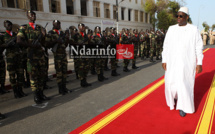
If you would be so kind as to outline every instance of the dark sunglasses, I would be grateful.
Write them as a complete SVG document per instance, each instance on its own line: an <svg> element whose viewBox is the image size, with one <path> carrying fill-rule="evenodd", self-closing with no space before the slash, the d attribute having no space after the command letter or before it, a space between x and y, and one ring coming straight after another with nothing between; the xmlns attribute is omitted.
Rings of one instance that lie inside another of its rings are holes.
<svg viewBox="0 0 215 134"><path fill-rule="evenodd" d="M185 17L182 15L176 15L176 18L180 17L181 18Z"/></svg>

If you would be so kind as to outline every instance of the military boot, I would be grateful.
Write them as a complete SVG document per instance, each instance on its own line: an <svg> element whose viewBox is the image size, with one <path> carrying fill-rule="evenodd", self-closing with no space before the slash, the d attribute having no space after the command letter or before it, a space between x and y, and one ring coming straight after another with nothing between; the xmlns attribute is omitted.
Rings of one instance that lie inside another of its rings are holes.
<svg viewBox="0 0 215 134"><path fill-rule="evenodd" d="M3 83L2 82L0 90L0 94L10 93L8 92L10 91L5 90L5 84Z"/></svg>
<svg viewBox="0 0 215 134"><path fill-rule="evenodd" d="M79 79L78 72L79 71L75 71L76 75L76 79Z"/></svg>
<svg viewBox="0 0 215 134"><path fill-rule="evenodd" d="M87 83L86 79L85 77L82 81L81 79L81 86L84 87L91 86L91 84Z"/></svg>
<svg viewBox="0 0 215 134"><path fill-rule="evenodd" d="M37 88L35 92L34 90L34 102L37 104L41 104L42 103L42 99L41 99L39 90Z"/></svg>
<svg viewBox="0 0 215 134"><path fill-rule="evenodd" d="M65 92L64 92L62 83L58 83L58 88L59 94L65 95Z"/></svg>
<svg viewBox="0 0 215 134"><path fill-rule="evenodd" d="M96 73L94 66L91 70L91 74L93 75L97 74Z"/></svg>
<svg viewBox="0 0 215 134"><path fill-rule="evenodd" d="M66 83L63 83L63 87L62 85L63 89L63 91L66 93L70 93L72 91L66 88Z"/></svg>
<svg viewBox="0 0 215 134"><path fill-rule="evenodd" d="M51 87L46 84L48 83L44 82L43 89L51 89Z"/></svg>
<svg viewBox="0 0 215 134"><path fill-rule="evenodd" d="M18 90L19 94L23 97L24 97L28 95L23 92L22 86L18 86Z"/></svg>
<svg viewBox="0 0 215 134"><path fill-rule="evenodd" d="M104 71L109 71L110 70L107 65L104 67Z"/></svg>
<svg viewBox="0 0 215 134"><path fill-rule="evenodd" d="M111 76L118 76L121 75L117 73L116 70L112 70Z"/></svg>
<svg viewBox="0 0 215 134"><path fill-rule="evenodd" d="M151 56L149 61L152 62L156 62L153 60L153 56L152 58Z"/></svg>
<svg viewBox="0 0 215 134"><path fill-rule="evenodd" d="M138 67L134 64L136 63L132 64L132 69L138 69L140 67Z"/></svg>
<svg viewBox="0 0 215 134"><path fill-rule="evenodd" d="M124 67L123 70L125 72L130 72L130 70L126 67Z"/></svg>
<svg viewBox="0 0 215 134"><path fill-rule="evenodd" d="M39 92L39 96L42 101L50 100L51 98L46 96L43 94L43 90L40 90Z"/></svg>
<svg viewBox="0 0 215 134"><path fill-rule="evenodd" d="M157 55L156 60L160 60L160 59Z"/></svg>
<svg viewBox="0 0 215 134"><path fill-rule="evenodd" d="M18 90L18 89L15 85L13 88L14 96L15 98L19 98L23 97Z"/></svg>
<svg viewBox="0 0 215 134"><path fill-rule="evenodd" d="M0 113L0 120L5 119L7 117L5 115Z"/></svg>
<svg viewBox="0 0 215 134"><path fill-rule="evenodd" d="M102 73L98 74L98 81L103 82L104 81L101 75L101 74Z"/></svg>

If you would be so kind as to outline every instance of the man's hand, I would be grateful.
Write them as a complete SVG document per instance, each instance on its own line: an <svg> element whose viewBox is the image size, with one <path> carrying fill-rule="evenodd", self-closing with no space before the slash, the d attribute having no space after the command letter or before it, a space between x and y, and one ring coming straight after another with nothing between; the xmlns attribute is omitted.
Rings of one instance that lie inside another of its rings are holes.
<svg viewBox="0 0 215 134"><path fill-rule="evenodd" d="M166 63L162 63L162 66L165 71L166 71Z"/></svg>
<svg viewBox="0 0 215 134"><path fill-rule="evenodd" d="M202 72L202 65L197 65L196 70L197 75L198 74Z"/></svg>

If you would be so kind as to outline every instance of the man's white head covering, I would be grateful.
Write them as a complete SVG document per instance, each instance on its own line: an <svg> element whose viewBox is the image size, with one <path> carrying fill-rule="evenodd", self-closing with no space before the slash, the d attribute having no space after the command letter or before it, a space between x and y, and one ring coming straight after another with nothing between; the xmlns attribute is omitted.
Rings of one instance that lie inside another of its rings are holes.
<svg viewBox="0 0 215 134"><path fill-rule="evenodd" d="M178 12L182 12L188 15L189 15L189 11L187 7L181 7Z"/></svg>

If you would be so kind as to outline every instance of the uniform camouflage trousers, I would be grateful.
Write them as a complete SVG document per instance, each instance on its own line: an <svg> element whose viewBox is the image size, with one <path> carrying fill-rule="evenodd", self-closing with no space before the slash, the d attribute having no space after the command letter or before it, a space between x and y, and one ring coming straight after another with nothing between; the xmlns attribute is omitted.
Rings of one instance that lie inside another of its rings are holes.
<svg viewBox="0 0 215 134"><path fill-rule="evenodd" d="M61 84L65 84L66 83L67 73L67 67L68 63L67 59L66 54L54 54L54 61L56 73L57 81L58 84L63 83Z"/></svg>
<svg viewBox="0 0 215 134"><path fill-rule="evenodd" d="M49 80L48 79L48 75L49 63L49 57L47 56L45 56L45 60L46 72L44 72L46 77L45 76L45 81Z"/></svg>
<svg viewBox="0 0 215 134"><path fill-rule="evenodd" d="M155 45L155 40L153 38L152 41L150 45L150 58L153 58Z"/></svg>
<svg viewBox="0 0 215 134"><path fill-rule="evenodd" d="M160 53L161 49L161 43L156 43L156 57L159 57L161 52Z"/></svg>
<svg viewBox="0 0 215 134"><path fill-rule="evenodd" d="M0 57L0 84L4 84L5 82L6 72L6 68L5 61L3 57Z"/></svg>
<svg viewBox="0 0 215 134"><path fill-rule="evenodd" d="M138 43L138 49L139 57L143 56L142 55L141 43Z"/></svg>
<svg viewBox="0 0 215 134"><path fill-rule="evenodd" d="M78 59L77 60L78 72L78 76L80 80L82 80L86 78L90 68L89 61L89 59L87 58L80 58Z"/></svg>
<svg viewBox="0 0 215 134"><path fill-rule="evenodd" d="M148 47L146 44L146 42L142 42L141 47L142 53L142 57L147 56L149 51L146 50L148 50L147 46Z"/></svg>
<svg viewBox="0 0 215 134"><path fill-rule="evenodd" d="M95 69L96 63L96 58L90 58L89 60L90 64L89 62L90 66L91 71L93 69Z"/></svg>
<svg viewBox="0 0 215 134"><path fill-rule="evenodd" d="M43 90L43 86L45 78L46 77L44 73L46 70L45 61L45 57L43 56L41 57L39 58L41 59L32 59L30 62L30 59L28 59L27 64L27 69L30 75L30 79L32 91L41 90Z"/></svg>
<svg viewBox="0 0 215 134"><path fill-rule="evenodd" d="M135 64L136 62L136 60L138 52L138 43L135 43L134 46L134 59L132 59L132 64Z"/></svg>
<svg viewBox="0 0 215 134"><path fill-rule="evenodd" d="M24 82L30 79L30 77L27 70L27 53L24 52L24 53L22 53L23 81ZM23 51L22 51L23 52Z"/></svg>
<svg viewBox="0 0 215 134"><path fill-rule="evenodd" d="M78 58L74 58L74 68L75 72L79 72L78 71L79 66L77 65L79 65L78 60L79 62Z"/></svg>
<svg viewBox="0 0 215 134"><path fill-rule="evenodd" d="M9 73L10 81L12 88L15 88L17 86L23 86L23 78L24 80L23 75L24 77L23 72L24 74L23 68L21 55L7 55L6 62L7 60L7 69Z"/></svg>
<svg viewBox="0 0 215 134"><path fill-rule="evenodd" d="M97 74L99 74L103 73L104 68L105 64L105 59L101 58L97 58L96 60L95 58L95 66Z"/></svg>

